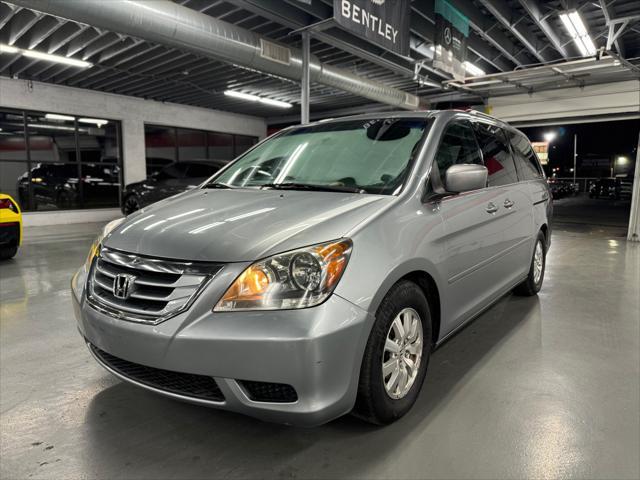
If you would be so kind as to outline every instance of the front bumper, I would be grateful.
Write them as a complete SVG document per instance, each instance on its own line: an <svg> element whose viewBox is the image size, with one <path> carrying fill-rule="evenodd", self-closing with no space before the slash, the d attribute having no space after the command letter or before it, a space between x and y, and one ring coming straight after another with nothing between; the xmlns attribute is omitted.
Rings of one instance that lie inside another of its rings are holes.
<svg viewBox="0 0 640 480"><path fill-rule="evenodd" d="M245 414L269 421L306 426L322 424L349 412L355 403L361 361L373 317L365 311L335 294L323 304L313 308L283 311L211 313L212 300L206 291L189 310L158 325L138 324L117 319L97 311L83 301L79 283L83 280L74 278L74 309L80 333L90 345L121 359L157 369L213 377L224 397L221 401L212 401L151 387L120 374L93 353L99 363L123 380L174 398ZM290 403L277 403L251 400L242 386L241 380L291 385L297 393L297 401Z"/></svg>

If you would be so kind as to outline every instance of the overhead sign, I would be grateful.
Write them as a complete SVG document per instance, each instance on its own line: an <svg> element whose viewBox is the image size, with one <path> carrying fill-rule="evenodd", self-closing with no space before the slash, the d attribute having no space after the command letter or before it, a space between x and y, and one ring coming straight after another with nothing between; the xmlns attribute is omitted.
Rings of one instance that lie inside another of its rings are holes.
<svg viewBox="0 0 640 480"><path fill-rule="evenodd" d="M549 142L532 142L531 144L534 150L538 157L541 164L544 165L548 165L548 160Z"/></svg>
<svg viewBox="0 0 640 480"><path fill-rule="evenodd" d="M411 0L334 0L334 20L345 29L372 42L381 46L386 49L404 56L409 56L410 1Z"/></svg>
<svg viewBox="0 0 640 480"><path fill-rule="evenodd" d="M469 19L460 12L446 0L435 0L435 17L436 21L435 40L435 49L433 66L447 72L451 73L456 80L464 80L466 72L464 64L466 60L467 52L467 39L469 35Z"/></svg>

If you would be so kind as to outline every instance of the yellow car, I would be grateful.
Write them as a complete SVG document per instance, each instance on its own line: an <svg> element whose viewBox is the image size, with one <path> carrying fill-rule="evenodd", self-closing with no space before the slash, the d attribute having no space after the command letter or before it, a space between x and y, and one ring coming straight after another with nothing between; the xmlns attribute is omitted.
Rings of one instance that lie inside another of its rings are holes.
<svg viewBox="0 0 640 480"><path fill-rule="evenodd" d="M22 239L22 215L19 207L12 197L6 194L0 193L0 260L6 260L12 258L16 254Z"/></svg>

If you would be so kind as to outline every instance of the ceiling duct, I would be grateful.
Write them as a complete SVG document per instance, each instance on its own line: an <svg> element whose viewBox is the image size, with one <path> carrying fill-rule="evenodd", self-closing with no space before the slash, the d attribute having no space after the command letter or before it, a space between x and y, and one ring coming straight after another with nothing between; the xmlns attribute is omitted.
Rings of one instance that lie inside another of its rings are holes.
<svg viewBox="0 0 640 480"><path fill-rule="evenodd" d="M295 80L302 79L302 54L300 50L278 44L255 33L167 0L112 0L96 2L81 0L7 0L12 4L119 33L184 50L269 74ZM398 89L359 76L347 70L321 63L313 54L310 61L310 77L312 81L332 87L382 103L409 110L417 109L420 105L419 98Z"/></svg>

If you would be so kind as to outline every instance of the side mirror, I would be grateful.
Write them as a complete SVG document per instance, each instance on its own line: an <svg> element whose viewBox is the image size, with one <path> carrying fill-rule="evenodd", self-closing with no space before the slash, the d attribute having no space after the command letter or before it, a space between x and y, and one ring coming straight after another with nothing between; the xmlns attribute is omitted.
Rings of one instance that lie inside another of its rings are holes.
<svg viewBox="0 0 640 480"><path fill-rule="evenodd" d="M488 171L485 166L474 164L458 164L450 167L446 170L445 177L445 187L448 192L460 193L485 188L487 184Z"/></svg>

